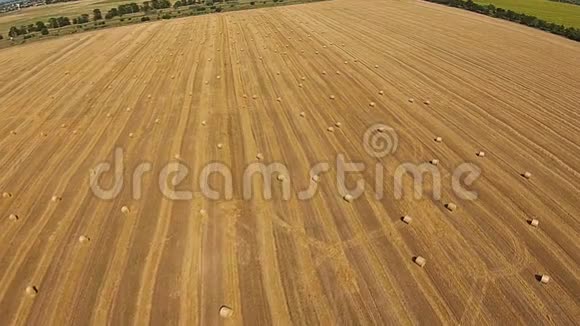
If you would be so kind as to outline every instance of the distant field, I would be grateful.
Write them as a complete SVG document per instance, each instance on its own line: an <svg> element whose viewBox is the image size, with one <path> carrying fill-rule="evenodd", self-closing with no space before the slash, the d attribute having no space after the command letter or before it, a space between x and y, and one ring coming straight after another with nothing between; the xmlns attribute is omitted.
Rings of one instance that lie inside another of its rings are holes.
<svg viewBox="0 0 580 326"><path fill-rule="evenodd" d="M74 2L61 3L44 6L26 8L22 10L3 14L0 14L0 34L6 37L11 26L15 26L19 27L23 25L33 24L39 21L47 22L49 18L64 16L69 17L71 20L83 14L89 14L92 21L92 13L94 9L101 9L103 16L110 9L120 5L134 2L140 5L147 0L82 0ZM238 3L248 5L253 0L239 0ZM257 5L263 6L263 1L255 1ZM170 0L172 5L178 0ZM287 0L283 3L297 2ZM267 1L271 5L273 1Z"/></svg>
<svg viewBox="0 0 580 326"><path fill-rule="evenodd" d="M92 11L97 8L102 10L104 14L109 9L117 6L121 4L135 2L140 3L143 1L127 0L82 0L75 2L61 3L44 6L26 8L20 11L16 11L0 15L0 34L6 36L11 26L17 26L26 25L40 21L46 22L51 17L67 16L71 18L79 16L86 13L92 15Z"/></svg>
<svg viewBox="0 0 580 326"><path fill-rule="evenodd" d="M483 0L474 2L482 4L492 4L498 7L529 15L535 16L546 21L561 24L565 26L580 28L580 6L566 3L557 2L546 0Z"/></svg>

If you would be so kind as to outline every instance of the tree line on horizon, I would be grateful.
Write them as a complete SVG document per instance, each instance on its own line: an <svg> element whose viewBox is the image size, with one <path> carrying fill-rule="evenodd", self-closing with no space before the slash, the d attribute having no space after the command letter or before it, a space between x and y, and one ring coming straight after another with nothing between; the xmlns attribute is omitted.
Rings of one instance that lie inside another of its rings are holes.
<svg viewBox="0 0 580 326"><path fill-rule="evenodd" d="M34 24L23 25L19 27L13 25L8 32L8 36L13 37L24 35L25 39L33 36L29 33L39 32L43 35L49 35L49 29L64 27L71 25L77 25L89 23L91 20L97 22L104 19L109 20L115 17L142 12L146 14L156 10L167 9L172 7L176 9L183 6L187 6L199 4L203 4L211 6L215 3L221 3L230 2L227 0L178 0L172 5L169 0L152 0L144 1L140 6L136 3L122 4L114 8L109 9L104 16L100 9L94 9L92 15L92 19L88 14L84 14L72 19L63 16L59 17L50 18L47 23L39 21ZM148 21L149 17L143 17L141 21ZM3 37L0 33L0 41ZM162 18L169 18L165 16Z"/></svg>
<svg viewBox="0 0 580 326"><path fill-rule="evenodd" d="M427 1L463 9L493 17L511 21L524 25L553 33L576 41L580 41L580 29L572 27L568 27L543 20L536 17L500 8L498 8L491 4L487 5L482 5L475 3L471 0L425 0Z"/></svg>
<svg viewBox="0 0 580 326"><path fill-rule="evenodd" d="M576 5L580 5L580 0L551 0L549 1L557 2L566 3Z"/></svg>

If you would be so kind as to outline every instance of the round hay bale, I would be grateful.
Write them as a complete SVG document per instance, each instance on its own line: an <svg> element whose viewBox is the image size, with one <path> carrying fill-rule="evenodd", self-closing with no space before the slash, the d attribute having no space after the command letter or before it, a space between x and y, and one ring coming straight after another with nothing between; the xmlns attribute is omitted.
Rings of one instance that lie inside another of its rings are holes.
<svg viewBox="0 0 580 326"><path fill-rule="evenodd" d="M128 106L126 109L127 112L130 112L131 110L130 106L129 108Z"/></svg>
<svg viewBox="0 0 580 326"><path fill-rule="evenodd" d="M530 179L532 176L531 172L526 171L526 172L523 173L522 176L527 179Z"/></svg>
<svg viewBox="0 0 580 326"><path fill-rule="evenodd" d="M304 118L305 116L305 112L301 112L300 115L300 117Z"/></svg>
<svg viewBox="0 0 580 326"><path fill-rule="evenodd" d="M48 135L46 132L42 132L41 131L40 136L45 137L49 136Z"/></svg>
<svg viewBox="0 0 580 326"><path fill-rule="evenodd" d="M435 142L441 143L443 139L441 138L443 137L436 137L435 140Z"/></svg>
<svg viewBox="0 0 580 326"><path fill-rule="evenodd" d="M305 81L306 79L306 77L304 76L300 78L302 79L300 80Z"/></svg>
<svg viewBox="0 0 580 326"><path fill-rule="evenodd" d="M332 100L335 100L336 99L335 95L331 95L328 97Z"/></svg>
<svg viewBox="0 0 580 326"><path fill-rule="evenodd" d="M248 97L247 94L242 94L244 95L241 97L246 98Z"/></svg>
<svg viewBox="0 0 580 326"><path fill-rule="evenodd" d="M348 61L344 61L344 64L347 65L348 63Z"/></svg>
<svg viewBox="0 0 580 326"><path fill-rule="evenodd" d="M222 149L224 145L222 143L218 143L217 146L218 149Z"/></svg>
<svg viewBox="0 0 580 326"><path fill-rule="evenodd" d="M410 224L412 221L412 217L411 217L407 215L405 215L402 219L403 222L407 224Z"/></svg>
<svg viewBox="0 0 580 326"><path fill-rule="evenodd" d="M279 71L276 72L277 75L281 75L281 72Z"/></svg>
<svg viewBox="0 0 580 326"><path fill-rule="evenodd" d="M540 276L540 282L544 284L547 284L550 280L551 279L549 275L544 274Z"/></svg>
<svg viewBox="0 0 580 326"><path fill-rule="evenodd" d="M51 197L51 201L54 202L58 202L62 200L62 198L58 196L55 195Z"/></svg>
<svg viewBox="0 0 580 326"><path fill-rule="evenodd" d="M285 181L286 179L286 177L282 174L278 174L277 179L279 181Z"/></svg>
<svg viewBox="0 0 580 326"><path fill-rule="evenodd" d="M73 130L72 133L74 135L75 135L79 132L77 130Z"/></svg>
<svg viewBox="0 0 580 326"><path fill-rule="evenodd" d="M534 227L538 227L539 225L539 220L534 218L535 219L531 219L529 222L530 225Z"/></svg>
<svg viewBox="0 0 580 326"><path fill-rule="evenodd" d="M341 75L341 72L340 71L336 71L336 72L337 75Z"/></svg>
<svg viewBox="0 0 580 326"><path fill-rule="evenodd" d="M112 117L112 114L111 113L107 113L106 116L108 118Z"/></svg>
<svg viewBox="0 0 580 326"><path fill-rule="evenodd" d="M147 99L149 99L153 98L152 97L151 93L150 95L149 93L147 97L149 98Z"/></svg>
<svg viewBox="0 0 580 326"><path fill-rule="evenodd" d="M28 286L25 291L27 295L32 296L30 297L35 297L38 293L39 292L37 287L35 286Z"/></svg>
<svg viewBox="0 0 580 326"><path fill-rule="evenodd" d="M255 101L258 97L257 95L253 95L252 97Z"/></svg>
<svg viewBox="0 0 580 326"><path fill-rule="evenodd" d="M202 126L206 126L207 123L204 119L201 123Z"/></svg>
<svg viewBox="0 0 580 326"><path fill-rule="evenodd" d="M409 98L408 101L408 102L413 103L414 103L414 99L413 98Z"/></svg>
<svg viewBox="0 0 580 326"><path fill-rule="evenodd" d="M225 306L221 306L219 310L219 314L221 318L231 318L233 314L233 309L229 307L224 305Z"/></svg>
<svg viewBox="0 0 580 326"><path fill-rule="evenodd" d="M376 107L376 103L374 102L370 102L369 105L371 107Z"/></svg>
<svg viewBox="0 0 580 326"><path fill-rule="evenodd" d="M379 66L380 65L375 65L375 69L376 67L378 70Z"/></svg>
<svg viewBox="0 0 580 326"><path fill-rule="evenodd" d="M423 103L428 106L432 103L428 100L425 100Z"/></svg>
<svg viewBox="0 0 580 326"><path fill-rule="evenodd" d="M326 71L322 71L322 75L327 75L327 72Z"/></svg>
<svg viewBox="0 0 580 326"><path fill-rule="evenodd" d="M334 132L334 128L331 126L332 127L328 127L327 130L329 132Z"/></svg>
<svg viewBox="0 0 580 326"><path fill-rule="evenodd" d="M353 199L354 199L352 195L348 194L346 194L343 198L346 202L350 202L349 203L353 201Z"/></svg>
<svg viewBox="0 0 580 326"><path fill-rule="evenodd" d="M62 129L67 128L67 124L61 124L61 128L64 128Z"/></svg>
<svg viewBox="0 0 580 326"><path fill-rule="evenodd" d="M10 130L12 131L10 132L12 135L16 135L18 133L14 130Z"/></svg>
<svg viewBox="0 0 580 326"><path fill-rule="evenodd" d="M383 90L380 90L379 93L379 95L383 96L385 93Z"/></svg>
<svg viewBox="0 0 580 326"><path fill-rule="evenodd" d="M341 122L336 122L335 125L337 128L341 128L342 125Z"/></svg>
<svg viewBox="0 0 580 326"><path fill-rule="evenodd" d="M78 241L81 243L86 243L90 241L89 237L82 235L80 235Z"/></svg>
<svg viewBox="0 0 580 326"><path fill-rule="evenodd" d="M479 157L485 157L485 152L481 151L480 151L475 154Z"/></svg>
<svg viewBox="0 0 580 326"><path fill-rule="evenodd" d="M420 256L416 256L413 260L415 263L416 264L422 268L426 265L426 259L424 257Z"/></svg>
<svg viewBox="0 0 580 326"><path fill-rule="evenodd" d="M126 206L122 206L121 208L121 212L124 214L126 214L126 215L130 213L130 209Z"/></svg>
<svg viewBox="0 0 580 326"><path fill-rule="evenodd" d="M8 192L3 192L2 195L3 198L10 198L12 197L12 193Z"/></svg>
<svg viewBox="0 0 580 326"><path fill-rule="evenodd" d="M219 80L220 78L221 80L221 76L219 74L216 78Z"/></svg>
<svg viewBox="0 0 580 326"><path fill-rule="evenodd" d="M155 124L159 124L160 123L160 119L158 118L157 117L154 121Z"/></svg>
<svg viewBox="0 0 580 326"><path fill-rule="evenodd" d="M200 209L199 213L203 216L207 215L207 211L206 210L202 208L203 209Z"/></svg>
<svg viewBox="0 0 580 326"><path fill-rule="evenodd" d="M301 83L297 86L299 86L299 88L303 88L304 85Z"/></svg>
<svg viewBox="0 0 580 326"><path fill-rule="evenodd" d="M174 74L173 76L172 74L170 78L173 80L175 78Z"/></svg>
<svg viewBox="0 0 580 326"><path fill-rule="evenodd" d="M318 55L319 55L319 51L316 51L315 54Z"/></svg>
<svg viewBox="0 0 580 326"><path fill-rule="evenodd" d="M265 159L264 158L264 155L262 153L258 153L256 156L256 159L261 160Z"/></svg>
<svg viewBox="0 0 580 326"><path fill-rule="evenodd" d="M134 133L129 133L129 137L132 138L134 137Z"/></svg>
<svg viewBox="0 0 580 326"><path fill-rule="evenodd" d="M176 160L181 160L181 155L179 154L175 154L174 157Z"/></svg>
<svg viewBox="0 0 580 326"><path fill-rule="evenodd" d="M437 159L432 159L430 162L431 164L436 166L437 165L439 164L439 160Z"/></svg>
<svg viewBox="0 0 580 326"><path fill-rule="evenodd" d="M8 218L11 221L17 221L19 218L19 216L15 214L10 214Z"/></svg>
<svg viewBox="0 0 580 326"><path fill-rule="evenodd" d="M278 97L277 100L278 102L282 102L282 98L280 97Z"/></svg>
<svg viewBox="0 0 580 326"><path fill-rule="evenodd" d="M457 209L457 205L453 203L447 203L445 206L448 210L452 212L456 210Z"/></svg>
<svg viewBox="0 0 580 326"><path fill-rule="evenodd" d="M318 181L319 183L320 177L319 175L318 175L313 175L311 178L312 181L317 183Z"/></svg>

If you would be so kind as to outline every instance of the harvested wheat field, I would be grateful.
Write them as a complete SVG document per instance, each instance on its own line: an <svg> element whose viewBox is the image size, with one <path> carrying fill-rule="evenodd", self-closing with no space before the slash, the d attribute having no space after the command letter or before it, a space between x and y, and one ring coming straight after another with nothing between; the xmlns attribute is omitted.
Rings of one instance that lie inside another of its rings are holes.
<svg viewBox="0 0 580 326"><path fill-rule="evenodd" d="M334 1L172 20L81 34L0 50L0 324L114 325L317 324L538 324L571 325L578 321L580 285L580 44L553 35L467 12L417 1ZM424 196L415 199L411 173L403 177L403 197L397 199L394 172L404 162L438 170L442 186L437 197L437 177L425 175ZM458 166L467 161L481 170L479 178L459 178L465 189L478 192L477 200L465 200L451 182ZM243 182L247 164L286 164L288 172L273 173L266 183L257 175L249 185ZM116 169L122 169L123 185L108 199L96 194L90 182L96 175L102 188L113 189ZM341 177L336 166L339 153L346 161L364 163L366 170ZM352 190L360 180L366 184L362 195L338 190L337 176ZM228 177L210 172L228 166L234 188L227 189ZM310 186L318 189L309 200L300 199L300 192ZM309 171L319 162L329 162L328 172ZM362 145L366 134L385 140ZM389 153L373 153L379 146L388 146ZM271 183L271 198L261 193ZM208 163L223 164L204 170ZM199 185L206 180L211 189Z"/></svg>

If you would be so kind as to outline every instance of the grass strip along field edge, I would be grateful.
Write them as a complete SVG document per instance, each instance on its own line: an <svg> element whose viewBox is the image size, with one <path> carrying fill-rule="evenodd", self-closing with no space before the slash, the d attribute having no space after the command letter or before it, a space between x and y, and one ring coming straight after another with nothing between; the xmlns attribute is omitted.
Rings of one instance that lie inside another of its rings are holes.
<svg viewBox="0 0 580 326"><path fill-rule="evenodd" d="M537 17L516 12L497 7L492 4L485 5L477 4L470 0L466 1L460 0L424 0L429 2L446 5L452 7L459 8L485 15L510 21L559 35L575 41L580 41L580 29L566 26L546 21Z"/></svg>

